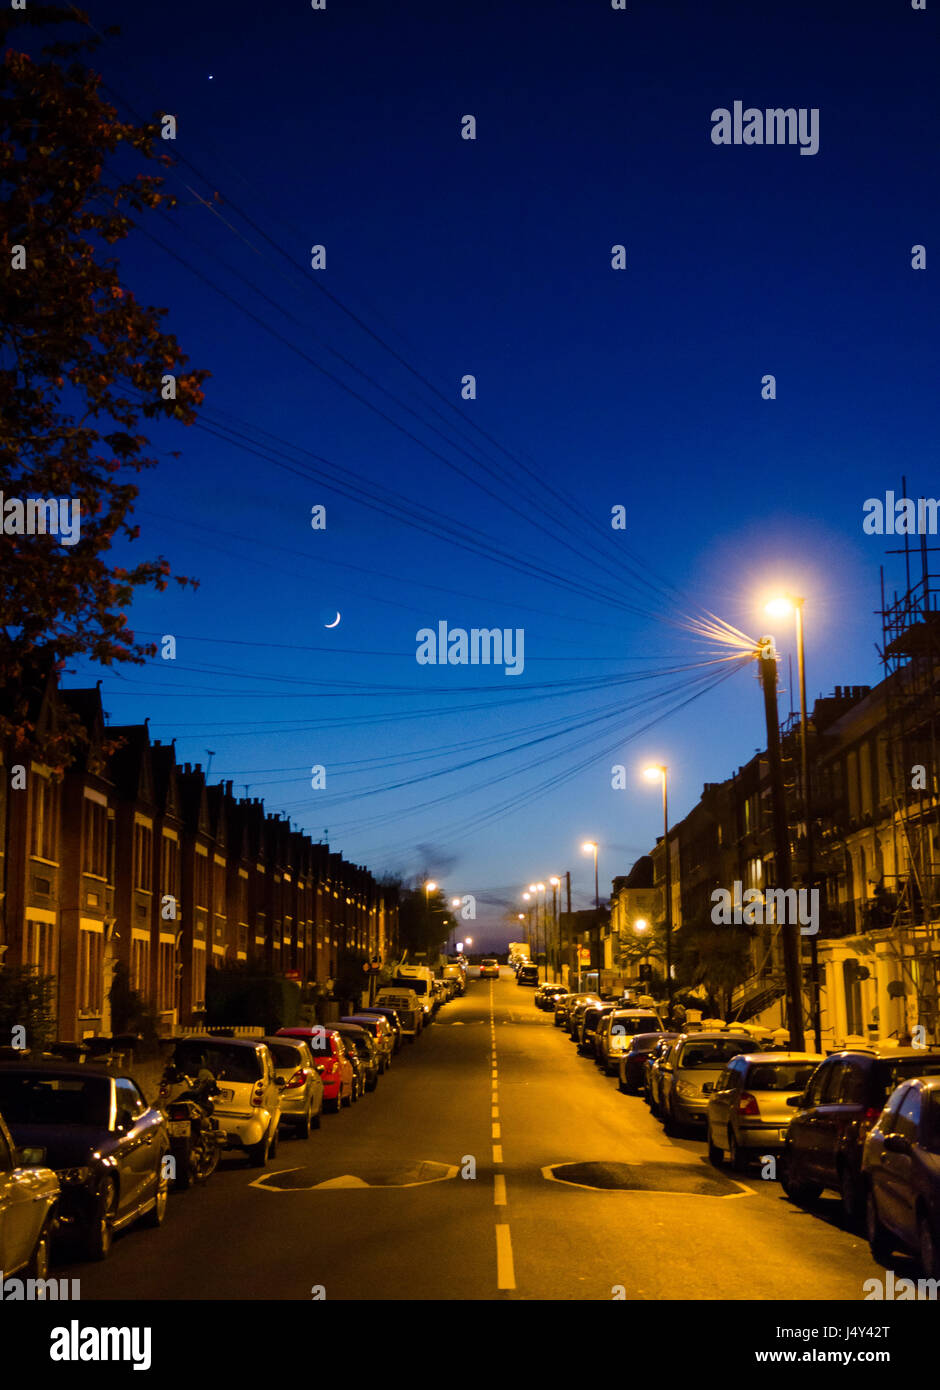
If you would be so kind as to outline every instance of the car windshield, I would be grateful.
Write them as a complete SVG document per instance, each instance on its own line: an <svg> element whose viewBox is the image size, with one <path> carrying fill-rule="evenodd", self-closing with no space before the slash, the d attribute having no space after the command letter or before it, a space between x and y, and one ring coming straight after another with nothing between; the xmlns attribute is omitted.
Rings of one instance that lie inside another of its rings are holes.
<svg viewBox="0 0 940 1390"><path fill-rule="evenodd" d="M64 1126L72 1125L108 1129L110 1120L111 1088L107 1078L40 1075L35 1073L15 1074L0 1074L0 1110L9 1125Z"/></svg>
<svg viewBox="0 0 940 1390"><path fill-rule="evenodd" d="M490 967L498 965L498 961L493 958L488 958L483 960L482 964L485 966Z"/></svg>
<svg viewBox="0 0 940 1390"><path fill-rule="evenodd" d="M421 977L409 977L401 977L397 982L400 985L414 991L417 995L425 995L428 991L428 984L427 980Z"/></svg>
<svg viewBox="0 0 940 1390"><path fill-rule="evenodd" d="M795 1062L757 1063L749 1068L745 1084L748 1090L775 1091L785 1092L789 1091L798 1092L803 1091L818 1064L812 1061Z"/></svg>
<svg viewBox="0 0 940 1390"><path fill-rule="evenodd" d="M678 1064L682 1069L713 1068L722 1066L733 1057L743 1053L757 1050L757 1042L741 1037L708 1040L696 1040L685 1044Z"/></svg>
<svg viewBox="0 0 940 1390"><path fill-rule="evenodd" d="M219 1080L226 1080L238 1083L251 1083L261 1078L263 1074L261 1059L254 1047L228 1047L220 1043L183 1042L177 1045L174 1056L175 1065L191 1076L197 1076L201 1069L208 1069Z"/></svg>
<svg viewBox="0 0 940 1390"><path fill-rule="evenodd" d="M657 1033L638 1033L634 1035L631 1047L631 1051L635 1052L646 1051L652 1051L660 1039Z"/></svg>

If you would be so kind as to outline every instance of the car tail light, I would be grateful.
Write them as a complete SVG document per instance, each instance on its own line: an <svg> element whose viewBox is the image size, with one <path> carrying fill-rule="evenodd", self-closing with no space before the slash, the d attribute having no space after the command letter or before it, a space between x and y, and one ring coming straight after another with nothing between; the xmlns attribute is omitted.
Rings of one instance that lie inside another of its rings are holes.
<svg viewBox="0 0 940 1390"><path fill-rule="evenodd" d="M252 1108L261 1107L263 1103L265 1086L263 1079L256 1083L251 1095L250 1104Z"/></svg>
<svg viewBox="0 0 940 1390"><path fill-rule="evenodd" d="M867 1107L863 1113L862 1118L862 1122L871 1126L880 1117L881 1109L874 1107Z"/></svg>
<svg viewBox="0 0 940 1390"><path fill-rule="evenodd" d="M287 1082L284 1089L292 1089L304 1086L306 1078L303 1068L296 1070Z"/></svg>
<svg viewBox="0 0 940 1390"><path fill-rule="evenodd" d="M184 1103L178 1104L169 1104L167 1108L168 1118L174 1120L185 1120L189 1118L189 1112L188 1105Z"/></svg>
<svg viewBox="0 0 940 1390"><path fill-rule="evenodd" d="M738 1098L736 1104L736 1109L739 1114L755 1117L759 1117L760 1113L758 1104L754 1095L744 1091Z"/></svg>

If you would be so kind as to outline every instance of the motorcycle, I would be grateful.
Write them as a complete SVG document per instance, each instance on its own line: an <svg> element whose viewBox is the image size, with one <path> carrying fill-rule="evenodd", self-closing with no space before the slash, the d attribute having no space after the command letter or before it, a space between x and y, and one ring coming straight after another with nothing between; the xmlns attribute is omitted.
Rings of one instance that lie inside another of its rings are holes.
<svg viewBox="0 0 940 1390"><path fill-rule="evenodd" d="M174 1186L183 1191L193 1183L207 1181L218 1165L221 1149L225 1146L226 1136L213 1115L213 1098L221 1093L212 1071L201 1070L195 1082L186 1073L170 1065L165 1071L160 1090L160 1103L165 1115L170 1141L170 1151L175 1163Z"/></svg>

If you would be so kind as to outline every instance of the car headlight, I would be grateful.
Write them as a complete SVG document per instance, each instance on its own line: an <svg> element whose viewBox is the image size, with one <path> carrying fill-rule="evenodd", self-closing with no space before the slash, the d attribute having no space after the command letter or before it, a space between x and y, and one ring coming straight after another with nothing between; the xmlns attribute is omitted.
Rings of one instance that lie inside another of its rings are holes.
<svg viewBox="0 0 940 1390"><path fill-rule="evenodd" d="M676 1084L676 1092L681 1096L689 1098L700 1096L699 1088L693 1083L679 1079Z"/></svg>
<svg viewBox="0 0 940 1390"><path fill-rule="evenodd" d="M82 1184L88 1182L91 1176L91 1168L86 1166L81 1166L56 1170L56 1174L61 1184Z"/></svg>

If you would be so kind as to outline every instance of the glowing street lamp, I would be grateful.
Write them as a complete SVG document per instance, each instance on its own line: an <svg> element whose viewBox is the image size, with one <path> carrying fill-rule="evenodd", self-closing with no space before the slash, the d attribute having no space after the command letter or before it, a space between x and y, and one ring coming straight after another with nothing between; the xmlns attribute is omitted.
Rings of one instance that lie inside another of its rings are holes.
<svg viewBox="0 0 940 1390"><path fill-rule="evenodd" d="M801 772L806 840L806 879L809 890L813 888L813 870L814 848L812 829L810 787L808 773L807 734L807 709L803 614L804 598L786 594L776 596L765 604L765 612L772 617L787 618L792 612L795 617L801 722L800 723ZM817 942L815 935L810 935L811 1008L816 1052L821 1053L820 983Z"/></svg>

